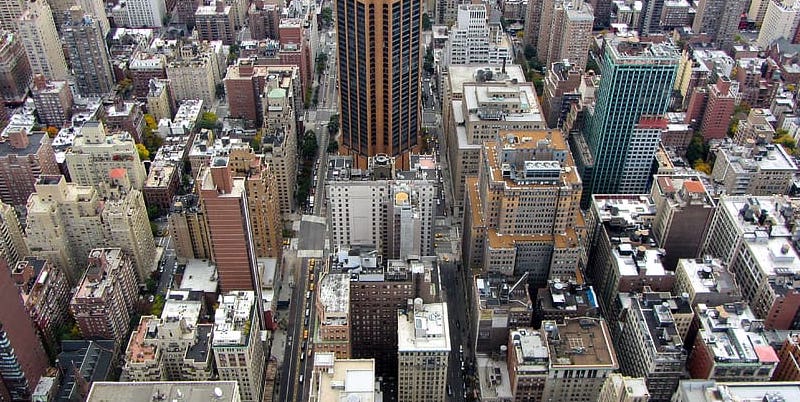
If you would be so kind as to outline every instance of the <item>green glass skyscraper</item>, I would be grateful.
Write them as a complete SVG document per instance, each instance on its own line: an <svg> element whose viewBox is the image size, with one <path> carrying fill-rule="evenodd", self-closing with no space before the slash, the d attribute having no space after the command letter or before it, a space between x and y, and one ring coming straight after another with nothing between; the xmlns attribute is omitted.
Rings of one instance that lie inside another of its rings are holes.
<svg viewBox="0 0 800 402"><path fill-rule="evenodd" d="M593 194L641 193L646 191L650 168L661 136L653 134L653 117L663 115L667 110L679 60L679 54L671 44L657 44L614 40L605 42L603 55L602 74L594 108L590 108L584 135L594 162L590 180L584 181L584 194L589 197Z"/></svg>

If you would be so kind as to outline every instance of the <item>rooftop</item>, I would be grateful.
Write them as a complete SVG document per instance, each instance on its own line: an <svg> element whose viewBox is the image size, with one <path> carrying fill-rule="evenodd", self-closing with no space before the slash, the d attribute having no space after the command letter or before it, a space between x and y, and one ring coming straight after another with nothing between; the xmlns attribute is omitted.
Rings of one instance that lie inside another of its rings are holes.
<svg viewBox="0 0 800 402"><path fill-rule="evenodd" d="M703 259L680 259L677 266L677 275L685 275L696 297L691 303L695 303L697 299L706 299L701 295L712 293L723 295L728 295L734 299L741 296L739 289L736 283L734 274L718 259L705 258Z"/></svg>
<svg viewBox="0 0 800 402"><path fill-rule="evenodd" d="M548 280L548 286L537 290L538 306L544 310L561 310L575 313L579 311L586 311L599 308L597 301L597 297L592 286L577 283L573 281L563 283L560 279Z"/></svg>
<svg viewBox="0 0 800 402"><path fill-rule="evenodd" d="M80 386L76 380L74 368L78 368L85 381L91 382L106 381L111 374L111 363L114 358L116 348L114 340L99 340L95 341L75 340L75 341L61 341L61 352L58 356L57 365L61 373L65 373L61 381L61 388L57 396L58 401L69 401L82 399ZM117 397L89 401L117 401ZM151 402L147 398L141 402Z"/></svg>
<svg viewBox="0 0 800 402"><path fill-rule="evenodd" d="M689 205L705 205L713 208L716 204L698 176L659 175L655 175L655 184L659 192L673 207L677 207Z"/></svg>
<svg viewBox="0 0 800 402"><path fill-rule="evenodd" d="M133 331L130 337L125 354L126 364L135 363L141 363L154 360L157 356L158 340L158 319L154 316L142 316L138 325Z"/></svg>
<svg viewBox="0 0 800 402"><path fill-rule="evenodd" d="M448 66L448 76L451 94L463 94L463 85L467 83L484 81L489 82L493 81L498 82L508 81L527 82L520 65L507 63L504 72L502 66L491 64L475 64L453 65ZM460 98L460 95L455 95L454 98Z"/></svg>
<svg viewBox="0 0 800 402"><path fill-rule="evenodd" d="M422 299L416 299L414 303L414 312L398 310L398 352L450 352L451 348L448 327L447 303L440 303L422 304Z"/></svg>
<svg viewBox="0 0 800 402"><path fill-rule="evenodd" d="M505 361L496 360L486 355L477 354L476 357L476 363L480 386L481 396L486 399L495 401L500 400L513 400L514 396L511 389L511 382L508 367Z"/></svg>
<svg viewBox="0 0 800 402"><path fill-rule="evenodd" d="M90 252L88 265L74 298L103 298L115 283L112 276L110 279L108 274L117 275L121 265L125 263L125 258L120 248L108 248L106 249L94 249Z"/></svg>
<svg viewBox="0 0 800 402"><path fill-rule="evenodd" d="M565 324L558 324L553 321L546 321L541 324L547 335L547 343L549 350L551 370L568 368L572 369L583 367L598 369L616 370L619 366L615 352L611 344L610 334L606 322L602 318L564 318Z"/></svg>
<svg viewBox="0 0 800 402"><path fill-rule="evenodd" d="M218 307L215 313L214 320L213 346L242 346L247 345L249 338L249 333L252 328L252 318L256 314L255 307L255 296L253 291L234 291L224 295L220 295L218 302Z"/></svg>
<svg viewBox="0 0 800 402"><path fill-rule="evenodd" d="M93 383L86 402L134 402L169 401L198 402L218 401L222 402L226 401L233 402L239 400L239 388L236 381L203 381L193 382L189 381L183 382L165 381L161 382L97 382Z"/></svg>
<svg viewBox="0 0 800 402"><path fill-rule="evenodd" d="M547 372L549 365L549 349L542 331L531 329L533 328L521 328L511 331L510 336L511 342L516 360L511 362L516 372L520 375L541 375Z"/></svg>
<svg viewBox="0 0 800 402"><path fill-rule="evenodd" d="M474 122L486 120L493 121L503 120L507 121L544 122L533 85L529 83L514 83L510 82L496 83L487 82L478 84L465 84L463 103L468 113L467 120Z"/></svg>
<svg viewBox="0 0 800 402"><path fill-rule="evenodd" d="M778 363L778 356L769 344L769 342L762 334L764 327L763 321L757 320L748 306L742 302L708 308L703 304L698 305L698 317L700 321L700 335L717 364L744 364L749 363L774 364Z"/></svg>
<svg viewBox="0 0 800 402"><path fill-rule="evenodd" d="M657 297L652 299L648 298L659 293L648 293L630 298L631 311L638 316L637 321L644 324L647 328L633 328L638 330L643 339L648 352L656 355L655 359L663 360L668 359L686 360L686 353L683 347L683 342L678 331L673 314L673 306L677 313L678 307L674 306L675 299L664 299ZM687 305L685 314L691 314L691 309Z"/></svg>
<svg viewBox="0 0 800 402"><path fill-rule="evenodd" d="M800 385L796 382L717 382L713 380L682 380L676 393L681 396L683 401L702 402L754 401L765 402L780 402L791 401L800 399Z"/></svg>
<svg viewBox="0 0 800 402"><path fill-rule="evenodd" d="M316 385L316 401L321 402L339 402L344 401L377 402L382 400L379 390L376 386L375 365L374 359L335 359L334 353L315 353L314 358L314 375L318 377L319 381Z"/></svg>
<svg viewBox="0 0 800 402"><path fill-rule="evenodd" d="M322 325L347 325L347 315L349 312L349 289L350 275L346 274L326 274L321 276L318 287L319 291L319 302L323 309L323 317L321 321Z"/></svg>
<svg viewBox="0 0 800 402"><path fill-rule="evenodd" d="M5 157L9 155L15 155L20 157L35 154L39 149L46 134L45 132L33 132L27 134L27 145L23 148L15 148L8 139L7 137L0 137L0 157Z"/></svg>
<svg viewBox="0 0 800 402"><path fill-rule="evenodd" d="M218 286L218 276L216 266L210 260L191 259L187 260L180 286L181 289L187 289L197 291L202 291L206 293L216 293Z"/></svg>
<svg viewBox="0 0 800 402"><path fill-rule="evenodd" d="M752 145L738 145L731 142L725 141L717 149L729 162L735 173L763 171L790 171L795 172L798 168L793 157L790 156L781 145L777 144Z"/></svg>
<svg viewBox="0 0 800 402"><path fill-rule="evenodd" d="M528 287L527 282L521 281L513 282L509 282L505 276L488 274L482 277L475 277L475 288L480 300L480 309L493 309L497 308L504 309L511 307L526 309L532 309L532 304L528 292Z"/></svg>

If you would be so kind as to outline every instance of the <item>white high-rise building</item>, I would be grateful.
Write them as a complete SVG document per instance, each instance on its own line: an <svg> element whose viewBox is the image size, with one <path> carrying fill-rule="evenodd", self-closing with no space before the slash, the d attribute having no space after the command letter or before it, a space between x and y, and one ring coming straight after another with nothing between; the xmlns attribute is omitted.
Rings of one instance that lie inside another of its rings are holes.
<svg viewBox="0 0 800 402"><path fill-rule="evenodd" d="M354 168L352 158L348 157L330 158L326 185L326 194L332 246L367 246L376 248L387 258L403 259L411 255L424 256L433 255L433 220L435 213L437 190L437 164L431 156L411 155L411 171L394 172L394 161L386 155L378 155L370 159L370 169L366 171Z"/></svg>
<svg viewBox="0 0 800 402"><path fill-rule="evenodd" d="M5 0L0 2L0 29L12 31L16 30L16 20L26 8L26 1L22 0Z"/></svg>
<svg viewBox="0 0 800 402"><path fill-rule="evenodd" d="M17 22L17 31L31 65L31 73L36 74L41 74L50 80L61 81L67 79L69 75L63 51L50 7L46 1L37 1L28 3L28 9L23 12Z"/></svg>
<svg viewBox="0 0 800 402"><path fill-rule="evenodd" d="M765 49L775 41L781 38L792 40L800 22L800 1L796 0L771 0L768 5L766 12L756 43L760 48Z"/></svg>
<svg viewBox="0 0 800 402"><path fill-rule="evenodd" d="M164 0L129 0L120 3L114 10L115 23L119 26L135 28L146 27L162 27L167 14L166 5ZM118 17L122 17L119 22Z"/></svg>
<svg viewBox="0 0 800 402"><path fill-rule="evenodd" d="M512 45L505 33L499 25L489 24L486 4L463 4L458 6L457 21L451 30L445 54L445 65L456 64L484 63L499 64L505 61L511 63L513 59Z"/></svg>
<svg viewBox="0 0 800 402"><path fill-rule="evenodd" d="M447 303L441 303L423 304L422 299L417 298L407 312L400 311L398 315L398 400L405 401L427 401L434 402L446 400L446 388L449 356L451 349L449 334Z"/></svg>
<svg viewBox="0 0 800 402"><path fill-rule="evenodd" d="M234 380L239 383L242 401L261 401L262 397L265 358L260 333L260 315L256 306L255 293L251 291L232 291L219 297L218 307L215 313L212 345L217 368L220 380Z"/></svg>

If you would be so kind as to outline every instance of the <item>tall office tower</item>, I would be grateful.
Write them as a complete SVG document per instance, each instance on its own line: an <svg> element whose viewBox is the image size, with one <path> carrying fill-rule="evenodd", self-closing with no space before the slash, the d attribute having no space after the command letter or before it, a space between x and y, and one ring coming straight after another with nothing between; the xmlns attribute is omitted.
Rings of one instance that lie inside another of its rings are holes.
<svg viewBox="0 0 800 402"><path fill-rule="evenodd" d="M652 399L656 401L668 401L677 388L680 379L685 369L687 355L668 302L662 305L662 299L637 295L630 298L630 306L622 310L622 317L620 318L621 336L614 336L615 347L619 354L621 372L627 376L644 378ZM686 307L691 312L687 303Z"/></svg>
<svg viewBox="0 0 800 402"><path fill-rule="evenodd" d="M112 134L107 131L102 121L87 121L80 130L80 135L76 136L72 147L66 154L66 160L71 180L78 185L96 187L102 196L106 196L112 181L119 179L111 174L124 174L130 182L130 187L141 191L147 176L144 166L141 161L132 136L126 132L120 132ZM125 171L120 173L119 168Z"/></svg>
<svg viewBox="0 0 800 402"><path fill-rule="evenodd" d="M334 246L366 246L375 248L388 258L405 258L411 255L424 256L433 255L433 225L437 189L435 163L432 158L421 155L411 155L412 163L422 161L435 171L421 169L407 172L395 172L394 160L384 154L370 158L369 169L365 171L354 168L352 156L335 157L330 161L326 183L326 196L328 201L331 242Z"/></svg>
<svg viewBox="0 0 800 402"><path fill-rule="evenodd" d="M7 103L21 103L25 100L30 82L32 77L30 64L27 57L18 35L7 31L0 31L0 96L1 100Z"/></svg>
<svg viewBox="0 0 800 402"><path fill-rule="evenodd" d="M398 336L398 400L405 401L420 401L443 402L447 400L446 389L448 374L448 364L452 346L450 340L447 303L438 303L424 304L422 299L417 298L407 310L399 310L397 316Z"/></svg>
<svg viewBox="0 0 800 402"><path fill-rule="evenodd" d="M781 38L790 40L794 39L800 20L800 2L792 0L775 0L769 2L759 34L755 44L764 49L768 47L775 41Z"/></svg>
<svg viewBox="0 0 800 402"><path fill-rule="evenodd" d="M33 77L33 84L31 88L31 93L38 114L42 124L48 126L59 128L65 127L70 120L72 115L73 97L71 89L66 81L51 81L41 74L38 74Z"/></svg>
<svg viewBox="0 0 800 402"><path fill-rule="evenodd" d="M762 25L767 11L770 0L752 0L749 5L747 9L747 15L748 21L753 21L758 25Z"/></svg>
<svg viewBox="0 0 800 402"><path fill-rule="evenodd" d="M128 337L131 313L133 313L138 293L135 270L132 263L119 248L92 249L88 257L88 266L78 287L70 303L70 310L84 338L114 340L117 346L121 346Z"/></svg>
<svg viewBox="0 0 800 402"><path fill-rule="evenodd" d="M203 5L203 2L199 0L178 0L176 6L175 12L173 16L173 22L186 24L188 29L193 29L195 25L195 13L199 6Z"/></svg>
<svg viewBox="0 0 800 402"><path fill-rule="evenodd" d="M657 175L656 174L650 195L656 205L656 216L653 222L653 234L659 245L667 251L666 255L662 257L662 263L667 270L674 272L680 258L696 258L700 256L707 229L711 222L716 204L698 176Z"/></svg>
<svg viewBox="0 0 800 402"><path fill-rule="evenodd" d="M700 0L698 4L692 28L695 33L705 33L718 43L722 49L729 49L732 47L735 35L739 33L739 22L747 4L744 0L727 1L723 0Z"/></svg>
<svg viewBox="0 0 800 402"><path fill-rule="evenodd" d="M546 339L550 361L549 374L541 400L584 402L596 402L606 378L619 368L618 362L606 321L601 318L579 317L581 318L565 318L563 323L552 321L543 321L542 326Z"/></svg>
<svg viewBox="0 0 800 402"><path fill-rule="evenodd" d="M420 140L419 132L421 123L421 96L420 91L422 54L421 49L421 12L422 2L405 0L335 0L337 20L339 97L341 141L340 153L354 155L356 166L361 168L366 167L368 157L383 153L399 158L400 166L407 167L409 153L417 150Z"/></svg>
<svg viewBox="0 0 800 402"><path fill-rule="evenodd" d="M544 1L543 6L553 8L547 10L543 9L541 19L542 26L539 35L539 39L537 47L537 58L547 65L560 61L571 63L582 69L586 66L594 19L592 6L582 0L568 0L566 1Z"/></svg>
<svg viewBox="0 0 800 402"><path fill-rule="evenodd" d="M433 303L438 293L438 283L434 282L438 276L431 260L413 260L406 262L398 260L388 260L385 267L376 267L373 255L373 265L369 267L366 262L362 262L360 273L351 275L349 286L350 297L351 337L352 358L376 358L376 375L383 377L389 392L397 386L399 380L397 371L398 325L397 315L398 309L413 309L409 302L416 298L422 298L424 302Z"/></svg>
<svg viewBox="0 0 800 402"><path fill-rule="evenodd" d="M707 96L705 107L700 124L700 130L703 134L704 140L715 139L721 139L726 137L731 116L733 116L735 107L736 93L731 88L731 80L725 76L720 76L715 84L709 84L706 92ZM692 98L700 92L695 91Z"/></svg>
<svg viewBox="0 0 800 402"><path fill-rule="evenodd" d="M24 238L24 233L20 224L15 208L11 205L0 202L0 259L4 259L11 268L21 259L29 255L29 250Z"/></svg>
<svg viewBox="0 0 800 402"><path fill-rule="evenodd" d="M262 111L264 132L262 139L261 150L265 163L270 165L277 181L277 192L281 213L291 213L294 209L295 203L294 192L296 184L297 156L298 118L302 115L300 89L301 82L298 78L298 69L293 66L275 67L274 72L280 72L277 76L266 80L262 93L264 98Z"/></svg>
<svg viewBox="0 0 800 402"><path fill-rule="evenodd" d="M662 33L661 18L664 6L666 0L643 0L641 12L639 15L639 27L640 35L647 36Z"/></svg>
<svg viewBox="0 0 800 402"><path fill-rule="evenodd" d="M580 88L586 76L583 72L583 68L567 62L560 61L551 64L544 81L542 106L542 112L549 128L562 128L572 108L572 105L580 102L581 98Z"/></svg>
<svg viewBox="0 0 800 402"><path fill-rule="evenodd" d="M236 37L236 32L234 26L234 11L231 6L227 6L223 0L218 0L210 5L202 5L197 8L194 15L197 32L199 41L221 41L225 45L230 45L235 43Z"/></svg>
<svg viewBox="0 0 800 402"><path fill-rule="evenodd" d="M126 18L119 22L115 17L114 23L118 27L140 28L142 27L155 28L163 26L166 20L167 14L166 4L164 0L127 0L124 7L125 12L123 13Z"/></svg>
<svg viewBox="0 0 800 402"><path fill-rule="evenodd" d="M226 292L237 290L253 290L258 282L254 274L254 254L251 237L252 229L248 217L249 209L245 192L245 178L233 178L227 157L218 157L213 160L210 167L201 168L197 178L201 202L208 229L213 261L217 264L221 291Z"/></svg>
<svg viewBox="0 0 800 402"><path fill-rule="evenodd" d="M607 377L597 402L648 402L650 399L650 394L644 379L627 377L617 373L613 373Z"/></svg>
<svg viewBox="0 0 800 402"><path fill-rule="evenodd" d="M109 54L99 22L93 15L87 14L78 6L70 8L69 18L62 27L62 33L72 69L76 79L76 88L81 95L88 96L102 96L110 93L114 87L114 75L111 67Z"/></svg>
<svg viewBox="0 0 800 402"><path fill-rule="evenodd" d="M175 250L179 261L184 262L188 259L211 259L212 255L210 241L203 209L200 203L199 195L191 194L183 195L175 198L168 217L170 233L175 243Z"/></svg>
<svg viewBox="0 0 800 402"><path fill-rule="evenodd" d="M212 344L216 366L220 380L238 382L241 394L241 401L248 401L253 402L262 400L264 368L265 361L263 345L260 332L261 324L254 292L250 291L236 291L220 295L214 318L214 326L212 338Z"/></svg>
<svg viewBox="0 0 800 402"><path fill-rule="evenodd" d="M235 177L245 177L245 191L252 230L252 234L256 257L260 258L265 257L280 258L282 251L283 239L282 235L283 223L278 196L278 186L280 182L273 173L272 165L265 163L261 156L252 152L248 144L243 147L234 147L229 154L229 164Z"/></svg>
<svg viewBox="0 0 800 402"><path fill-rule="evenodd" d="M15 31L17 27L17 19L27 8L27 0L7 0L0 3L0 30Z"/></svg>
<svg viewBox="0 0 800 402"><path fill-rule="evenodd" d="M458 6L458 18L456 23L450 30L444 57L444 65L481 63L500 64L513 61L513 47L506 33L499 24L489 24L487 4L468 4Z"/></svg>
<svg viewBox="0 0 800 402"><path fill-rule="evenodd" d="M457 99L454 92L449 111L450 115L444 125L451 174L453 178L454 216L461 217L464 201L466 176L476 176L479 171L482 145L486 141L496 141L504 131L526 131L543 129L546 124L540 109L535 89L532 83L507 81L491 81L495 74L478 71L475 83L463 83L461 99Z"/></svg>
<svg viewBox="0 0 800 402"><path fill-rule="evenodd" d="M0 198L3 202L19 207L25 205L30 194L34 192L34 184L41 175L52 174L58 174L59 170L52 145L52 141L46 133L42 131L29 134L24 130L9 130L6 142L0 144Z"/></svg>
<svg viewBox="0 0 800 402"><path fill-rule="evenodd" d="M47 2L39 0L28 3L28 9L22 13L17 22L17 31L29 60L33 74L41 74L51 80L66 80L69 76L64 54L50 7Z"/></svg>
<svg viewBox="0 0 800 402"><path fill-rule="evenodd" d="M0 260L0 305L4 306L0 310L0 396L5 388L10 395L12 401L31 400L31 396L40 378L44 375L49 363L47 355L36 332L35 326L24 306L12 279L10 271L5 261Z"/></svg>
<svg viewBox="0 0 800 402"><path fill-rule="evenodd" d="M594 163L590 178L584 180L584 201L592 194L635 193L645 192L651 164L660 139L660 132L641 119L645 115L660 115L666 112L670 98L680 56L671 44L659 44L624 42L614 40L604 42L603 73L594 110L590 110L586 130L586 138ZM636 126L641 122L643 126L637 131Z"/></svg>
<svg viewBox="0 0 800 402"><path fill-rule="evenodd" d="M11 269L12 278L18 290L24 305L43 340L53 351L60 342L57 332L65 322L68 316L68 309L71 289L63 272L51 264L46 259L29 256L17 262Z"/></svg>
<svg viewBox="0 0 800 402"><path fill-rule="evenodd" d="M77 284L90 251L97 247L109 246L120 247L135 265L134 271L143 281L153 268L154 244L141 191L121 186L103 199L94 187L77 185L66 182L63 176L41 176L36 185L36 193L32 194L27 204L28 212L26 232L26 241L32 254L49 259L55 265L66 273L71 285Z"/></svg>
<svg viewBox="0 0 800 402"><path fill-rule="evenodd" d="M505 134L501 141L488 141L484 143L478 178L468 178L465 200L463 251L465 264L474 269L511 276L528 273L530 282L539 286L544 285L549 277L565 279L574 278L583 262L582 246L586 236L580 216L581 181L576 171L567 145L560 130L547 131L515 132Z"/></svg>

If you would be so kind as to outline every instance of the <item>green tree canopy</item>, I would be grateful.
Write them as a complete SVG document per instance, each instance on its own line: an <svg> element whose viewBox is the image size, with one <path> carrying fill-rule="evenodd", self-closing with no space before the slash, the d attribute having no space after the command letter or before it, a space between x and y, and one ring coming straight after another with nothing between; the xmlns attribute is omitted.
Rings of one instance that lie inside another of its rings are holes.
<svg viewBox="0 0 800 402"><path fill-rule="evenodd" d="M301 147L301 154L303 158L308 160L312 159L315 155L318 149L318 145L315 132L311 130L309 130L305 133Z"/></svg>
<svg viewBox="0 0 800 402"><path fill-rule="evenodd" d="M328 124L328 131L330 135L335 136L339 131L339 115L337 114L333 114L332 116L331 114Z"/></svg>
<svg viewBox="0 0 800 402"><path fill-rule="evenodd" d="M212 112L204 112L201 117L199 124L200 128L208 129L210 130L215 128L218 121L216 114Z"/></svg>
<svg viewBox="0 0 800 402"><path fill-rule="evenodd" d="M149 160L150 156L150 152L149 151L145 146L145 145L141 143L137 143L136 146L137 151L139 155L141 161Z"/></svg>
<svg viewBox="0 0 800 402"><path fill-rule="evenodd" d="M325 7L320 11L320 16L323 26L327 27L331 26L333 18L332 11L333 10L329 7Z"/></svg>
<svg viewBox="0 0 800 402"><path fill-rule="evenodd" d="M423 12L422 17L422 28L424 31L428 31L432 29L432 23L428 14Z"/></svg>

